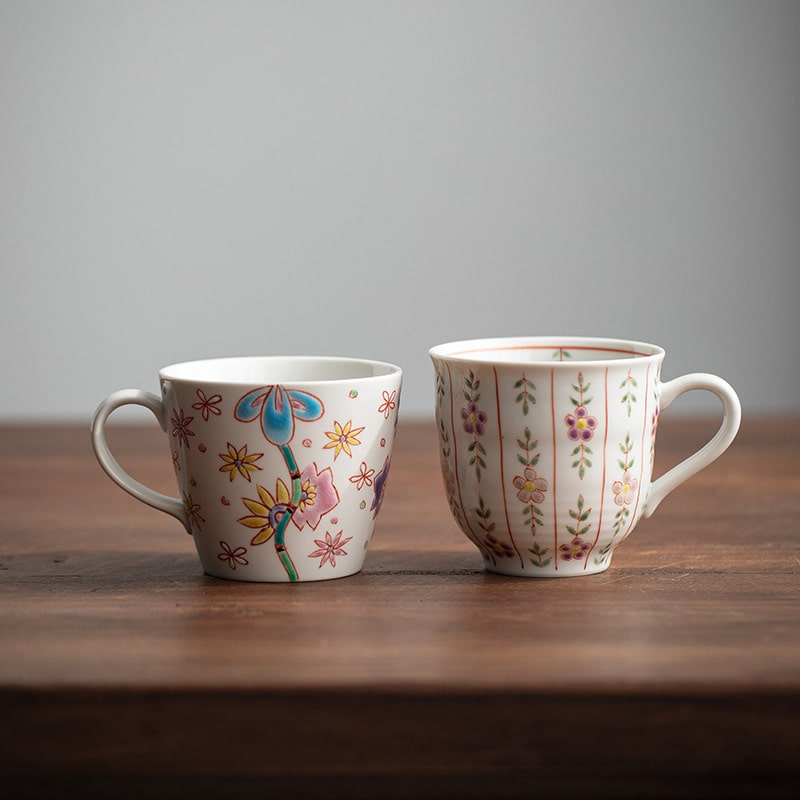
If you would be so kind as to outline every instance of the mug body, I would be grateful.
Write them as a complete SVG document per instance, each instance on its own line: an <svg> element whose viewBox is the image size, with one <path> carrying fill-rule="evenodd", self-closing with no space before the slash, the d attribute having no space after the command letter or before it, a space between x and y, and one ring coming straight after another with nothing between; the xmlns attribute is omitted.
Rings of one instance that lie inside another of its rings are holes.
<svg viewBox="0 0 800 800"><path fill-rule="evenodd" d="M442 472L449 506L459 527L478 548L489 571L518 576L569 576L596 573L608 568L615 548L628 536L643 513L651 480L659 405L660 370L665 352L658 346L622 340L563 337L522 337L455 342L438 346L430 351L436 375L436 416Z"/></svg>
<svg viewBox="0 0 800 800"><path fill-rule="evenodd" d="M301 581L330 579L353 574L361 570L384 494L391 460L402 375L395 365L358 359L318 357L243 357L190 362L165 368L159 374L171 456L188 522L204 571L216 577L249 581Z"/></svg>

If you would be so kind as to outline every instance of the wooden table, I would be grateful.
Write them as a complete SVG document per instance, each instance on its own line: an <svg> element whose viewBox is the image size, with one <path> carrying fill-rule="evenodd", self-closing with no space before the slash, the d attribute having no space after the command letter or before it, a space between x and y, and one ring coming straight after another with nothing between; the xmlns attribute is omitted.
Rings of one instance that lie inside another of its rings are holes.
<svg viewBox="0 0 800 800"><path fill-rule="evenodd" d="M608 573L567 579L510 579L485 573L478 553L451 521L438 471L438 450L432 422L401 422L387 496L364 572L338 581L297 585L244 584L203 575L191 541L174 520L139 503L113 485L94 462L87 427L0 427L0 774L6 797L53 796L63 784L87 797L157 797L189 789L196 797L497 798L514 797L789 797L800 776L800 418L746 419L736 443L719 461L671 495L619 550ZM123 466L154 487L174 494L172 468L160 430L113 428L112 444ZM709 436L716 424L706 420L673 420L664 415L655 472L659 473Z"/></svg>

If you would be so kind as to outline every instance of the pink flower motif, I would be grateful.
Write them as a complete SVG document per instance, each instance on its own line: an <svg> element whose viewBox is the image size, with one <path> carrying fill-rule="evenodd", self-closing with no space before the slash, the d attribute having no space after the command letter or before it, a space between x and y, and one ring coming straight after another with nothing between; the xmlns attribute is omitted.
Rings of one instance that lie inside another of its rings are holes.
<svg viewBox="0 0 800 800"><path fill-rule="evenodd" d="M592 438L597 425L597 419L589 415L585 406L581 405L576 407L574 414L568 414L565 418L565 422L568 427L568 437L573 441L578 441L587 442Z"/></svg>
<svg viewBox="0 0 800 800"><path fill-rule="evenodd" d="M313 463L304 469L300 476L301 486L301 495L296 508L292 516L292 522L301 530L307 523L312 529L316 529L322 517L338 505L340 499L333 482L333 474L331 468L326 468L319 472Z"/></svg>
<svg viewBox="0 0 800 800"><path fill-rule="evenodd" d="M224 562L227 562L229 567L234 571L237 565L248 565L248 561L244 556L248 550L244 547L240 546L233 551L226 541L220 541L220 545L223 551L217 555L218 559Z"/></svg>
<svg viewBox="0 0 800 800"><path fill-rule="evenodd" d="M569 544L562 544L559 548L562 560L569 561L580 561L585 557L590 548L590 544L579 537L574 537Z"/></svg>
<svg viewBox="0 0 800 800"><path fill-rule="evenodd" d="M320 569L326 562L330 562L332 567L336 567L336 556L348 555L343 546L350 541L352 537L342 540L342 531L339 531L334 539L329 532L326 532L324 540L315 540L318 549L309 554L309 558L321 558L319 565Z"/></svg>
<svg viewBox="0 0 800 800"><path fill-rule="evenodd" d="M479 409L475 402L470 402L466 408L462 408L461 413L464 430L468 433L473 433L477 435L483 435L485 430L485 424L488 418L485 412Z"/></svg>
<svg viewBox="0 0 800 800"><path fill-rule="evenodd" d="M630 473L627 469L623 475L622 480L615 481L612 485L612 490L614 494L614 501L619 506L629 505L634 500L638 486L638 480L631 477Z"/></svg>
<svg viewBox="0 0 800 800"><path fill-rule="evenodd" d="M522 476L516 476L513 481L513 485L518 490L517 497L521 502L538 504L543 502L545 498L544 493L548 488L548 483L546 479L537 477L536 471L531 467L527 467L524 471Z"/></svg>

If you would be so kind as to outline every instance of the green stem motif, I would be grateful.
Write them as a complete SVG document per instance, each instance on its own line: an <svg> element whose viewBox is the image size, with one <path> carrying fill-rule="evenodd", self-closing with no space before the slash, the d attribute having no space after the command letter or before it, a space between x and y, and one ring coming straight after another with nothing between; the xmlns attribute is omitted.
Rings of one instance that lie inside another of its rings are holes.
<svg viewBox="0 0 800 800"><path fill-rule="evenodd" d="M515 382L514 388L520 390L516 396L516 403L521 403L522 413L527 416L530 410L530 406L536 403L536 399L534 393L536 389L535 384L523 373L520 379Z"/></svg>
<svg viewBox="0 0 800 800"><path fill-rule="evenodd" d="M621 403L626 405L627 409L627 416L630 417L632 412L632 405L638 401L633 390L638 387L638 383L633 377L629 369L626 379L621 383L619 388L625 391L621 399Z"/></svg>
<svg viewBox="0 0 800 800"><path fill-rule="evenodd" d="M632 477L629 472L633 467L635 460L631 455L633 448L633 443L629 432L625 436L625 441L619 444L619 449L623 456L617 463L621 473L620 479L614 481L612 485L615 501L619 508L615 515L612 530L612 537L600 550L594 563L604 563L610 556L620 534L628 525L631 512L630 504L638 486L638 480Z"/></svg>
<svg viewBox="0 0 800 800"><path fill-rule="evenodd" d="M276 526L274 544L276 552L288 575L291 582L295 582L299 580L296 568L289 554L285 544L285 531L290 519L299 505L302 494L302 488L299 469L291 449L288 445L281 445L280 449L285 461L292 480L292 497L289 505Z"/></svg>
<svg viewBox="0 0 800 800"><path fill-rule="evenodd" d="M464 431L474 437L467 449L470 454L469 465L474 467L476 478L480 482L482 472L486 467L486 451L480 439L483 435L488 417L486 413L477 406L480 396L480 380L470 369L469 377L465 379L465 384L469 391L464 390L464 397L468 405L461 410Z"/></svg>
<svg viewBox="0 0 800 800"><path fill-rule="evenodd" d="M275 384L254 388L239 399L234 410L234 418L240 422L250 423L258 421L265 439L279 448L291 478L292 486L291 498L287 498L288 490L282 480L278 480L277 502L264 487L258 486L260 502L243 498L243 502L253 515L239 520L241 524L251 528L258 528L259 532L250 542L254 545L262 544L273 536L275 551L290 580L294 582L299 580L297 570L287 550L285 540L287 527L302 500L301 474L289 444L294 434L295 420L308 422L320 419L324 413L324 406L320 398L302 390L291 389Z"/></svg>
<svg viewBox="0 0 800 800"><path fill-rule="evenodd" d="M535 539L538 526L542 524L543 513L540 507L545 498L545 493L549 488L548 481L539 476L534 468L538 465L540 458L540 453L536 451L538 447L538 440L533 440L530 429L526 426L522 438L517 438L517 445L521 452L517 453L517 459L524 468L522 475L515 476L512 484L517 491L517 498L524 503L522 514L534 539L533 547L528 550L535 557L530 560L533 565L539 567L545 567L552 561L551 557L546 557L549 551L548 547L543 549Z"/></svg>
<svg viewBox="0 0 800 800"><path fill-rule="evenodd" d="M572 468L578 468L579 479L584 479L586 469L592 467L592 462L588 456L592 456L592 450L586 443L591 440L598 425L598 419L588 413L587 407L592 401L592 397L585 397L585 393L589 390L591 383L584 383L582 372L578 372L578 383L571 386L578 397L569 397L575 410L564 418L568 428L568 437L577 445L571 453L572 457L578 456L572 464Z"/></svg>

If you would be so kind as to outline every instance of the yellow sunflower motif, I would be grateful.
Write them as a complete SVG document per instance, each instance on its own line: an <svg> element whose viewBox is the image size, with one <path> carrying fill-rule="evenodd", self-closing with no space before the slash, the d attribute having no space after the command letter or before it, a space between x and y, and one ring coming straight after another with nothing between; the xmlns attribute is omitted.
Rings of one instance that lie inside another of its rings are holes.
<svg viewBox="0 0 800 800"><path fill-rule="evenodd" d="M330 440L324 447L324 449L334 449L334 461L343 451L348 457L352 457L351 447L360 445L361 441L357 438L359 434L363 432L364 427L356 428L352 428L352 419L343 426L337 421L334 421L334 430L325 434Z"/></svg>
<svg viewBox="0 0 800 800"><path fill-rule="evenodd" d="M257 490L260 502L249 498L242 498L243 503L252 514L238 519L239 523L247 527L258 531L251 540L251 545L256 546L268 541L275 534L277 526L282 516L290 510L290 498L289 489L283 481L278 478L275 497L266 489L262 486L257 484Z"/></svg>
<svg viewBox="0 0 800 800"><path fill-rule="evenodd" d="M219 456L224 462L223 466L218 469L223 472L228 472L231 483L237 474L251 482L250 473L261 470L261 467L254 463L263 457L263 453L247 454L247 444L238 449L228 441L227 446L228 454L220 453Z"/></svg>

